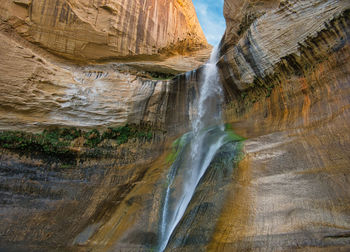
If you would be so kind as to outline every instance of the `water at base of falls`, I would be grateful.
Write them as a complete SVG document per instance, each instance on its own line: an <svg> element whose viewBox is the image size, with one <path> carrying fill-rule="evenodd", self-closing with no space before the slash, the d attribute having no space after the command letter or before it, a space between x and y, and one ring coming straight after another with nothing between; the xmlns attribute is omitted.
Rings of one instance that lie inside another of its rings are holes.
<svg viewBox="0 0 350 252"><path fill-rule="evenodd" d="M204 69L204 77L200 85L199 97L195 103L195 108L196 114L192 122L192 132L183 136L180 141L185 143L181 151L172 166L168 178L168 182L161 219L160 234L159 251L164 251L168 244L170 238L185 212L193 196L198 185L218 150L230 140L225 131L222 121L221 108L223 97L221 85L219 81L217 66L216 67L218 52L216 48L212 52L211 57Z"/></svg>

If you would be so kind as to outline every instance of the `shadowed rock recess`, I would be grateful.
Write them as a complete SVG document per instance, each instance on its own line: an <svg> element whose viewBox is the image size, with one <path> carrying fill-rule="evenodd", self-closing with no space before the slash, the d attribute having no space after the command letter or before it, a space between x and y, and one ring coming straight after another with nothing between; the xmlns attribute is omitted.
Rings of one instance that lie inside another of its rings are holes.
<svg viewBox="0 0 350 252"><path fill-rule="evenodd" d="M0 205L0 251L159 251L159 238L165 191L169 186L169 173L172 167L188 149L185 140L196 111L196 105L205 68L200 66L208 59L210 50L199 24L191 1L135 0L88 1L72 0L16 0L0 3ZM171 235L165 251L350 251L350 2L346 0L224 0L224 9L227 27L219 47L218 70L224 90L223 117L230 140L218 150L200 181L182 218Z"/></svg>

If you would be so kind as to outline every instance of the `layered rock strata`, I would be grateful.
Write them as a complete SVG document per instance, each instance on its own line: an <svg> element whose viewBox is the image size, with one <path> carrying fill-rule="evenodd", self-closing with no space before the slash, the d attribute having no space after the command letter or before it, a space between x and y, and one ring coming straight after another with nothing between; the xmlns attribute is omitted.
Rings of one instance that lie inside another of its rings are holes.
<svg viewBox="0 0 350 252"><path fill-rule="evenodd" d="M0 63L0 115L0 129L12 130L16 129L37 130L50 126L101 127L147 122L165 128L165 123L168 92L171 92L173 81L169 81L176 75L196 68L208 59L211 48L207 43L200 26L191 1L94 1L35 1L6 1L0 7L0 39L2 43Z"/></svg>
<svg viewBox="0 0 350 252"><path fill-rule="evenodd" d="M232 35L229 28L221 45L222 56L219 65L226 94L225 121L231 124L235 131L246 138L244 150L245 158L241 161L228 182L220 177L221 184L212 180L220 171L210 169L202 181L185 215L169 241L168 251L288 251L292 250L307 251L345 251L349 249L350 211L350 198L348 169L350 161L349 107L349 66L349 19L349 4L344 1L290 1L277 4L269 1L266 6L243 3L243 17L236 26L240 32ZM159 199L154 200L150 197L145 199L142 211L125 216L138 220L131 227L119 226L116 230L127 229L125 234L108 228L91 240L91 244L107 242L105 234L113 235L111 246L117 249L132 249L144 251L157 245L157 233L154 228L159 210L150 210ZM251 23L247 22L244 8L255 15ZM268 29L281 23L289 29ZM142 220L147 216L152 216L146 226ZM215 198L205 190L217 191ZM307 24L302 20L310 20Z"/></svg>

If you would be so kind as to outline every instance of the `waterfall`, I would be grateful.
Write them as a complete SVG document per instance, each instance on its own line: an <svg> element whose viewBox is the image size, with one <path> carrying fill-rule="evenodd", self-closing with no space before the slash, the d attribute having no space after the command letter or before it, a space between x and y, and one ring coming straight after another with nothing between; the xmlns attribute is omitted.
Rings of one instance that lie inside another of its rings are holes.
<svg viewBox="0 0 350 252"><path fill-rule="evenodd" d="M221 108L223 100L223 91L219 79L217 66L218 54L218 47L213 49L210 59L204 67L204 73L203 80L200 84L199 96L195 104L195 108L196 114L192 121L192 132L183 136L182 141L187 143L172 166L168 178L168 184L164 200L164 205L161 218L159 251L164 251L166 248L173 232L183 216L191 200L200 181L218 150L226 141L226 135L223 124Z"/></svg>
<svg viewBox="0 0 350 252"><path fill-rule="evenodd" d="M199 98L197 104L197 115L192 122L192 129L195 135L199 134L200 130L210 125L217 125L222 124L221 111L221 105L223 101L223 92L221 84L219 80L218 70L217 66L218 56L219 49L215 47L212 52L209 61L205 64L204 69L204 78L201 84L200 89Z"/></svg>

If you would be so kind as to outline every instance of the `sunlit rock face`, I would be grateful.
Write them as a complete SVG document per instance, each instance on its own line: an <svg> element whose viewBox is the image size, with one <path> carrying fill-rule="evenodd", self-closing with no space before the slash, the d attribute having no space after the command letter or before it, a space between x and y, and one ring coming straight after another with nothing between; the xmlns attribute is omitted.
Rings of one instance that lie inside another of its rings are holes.
<svg viewBox="0 0 350 252"><path fill-rule="evenodd" d="M173 0L169 1L139 0L88 1L80 0L35 0L31 1L5 1L0 8L1 20L9 24L23 37L29 41L37 44L53 53L79 61L138 56L146 55L173 54L183 54L187 52L194 51L207 46L206 40L198 21L192 2L188 0Z"/></svg>
<svg viewBox="0 0 350 252"><path fill-rule="evenodd" d="M171 89L171 77L196 68L205 62L209 56L211 47L207 44L191 1L102 1L95 2L87 1L8 1L0 6L0 38L2 43L0 65L0 84L1 94L0 111L0 129L39 129L50 126L104 127L129 123L138 123L145 122L164 127L167 107L168 93ZM98 60L108 60L112 62L96 65ZM155 73L157 78L152 78L151 73Z"/></svg>
<svg viewBox="0 0 350 252"><path fill-rule="evenodd" d="M103 126L127 123L129 119L136 123L142 119L147 108L146 101L157 92L161 92L166 86L169 81L144 81L136 76L128 73L123 73L118 64L112 64L101 66L89 66L81 67L72 65L62 66L52 64L33 52L18 45L14 46L4 39L1 50L3 57L0 70L1 74L1 108L2 112L1 125L3 129L23 128L41 128L54 125L59 126L90 127ZM159 119L165 117L160 114Z"/></svg>
<svg viewBox="0 0 350 252"><path fill-rule="evenodd" d="M148 104L145 103L151 96L165 88L169 81L144 81L135 75L122 71L118 64L112 64L100 66L89 66L81 67L73 65L55 65L28 49L14 43L10 40L3 39L1 50L3 57L0 63L1 80L1 125L2 129L27 128L41 128L54 125L58 126L91 127L125 124L130 120L134 122L140 122L146 112ZM164 118L160 112L159 119Z"/></svg>
<svg viewBox="0 0 350 252"><path fill-rule="evenodd" d="M178 56L162 61L152 59L148 61L118 62L95 65L77 65L52 55L46 51L40 49L25 41L4 24L0 39L2 43L0 50L2 56L0 60L0 130L40 130L49 126L88 127L104 127L134 123L147 123L164 129L178 127L183 129L187 127L188 119L187 105L191 100L187 97L192 94L186 91L191 89L191 85L186 84L186 75L180 75L172 80L174 74L196 67L199 63L204 61L210 49L204 50L198 61L194 63L191 58ZM159 78L152 78L152 73L160 74ZM172 113L166 113L174 108L178 108ZM174 123L167 124L166 120L170 120Z"/></svg>
<svg viewBox="0 0 350 252"><path fill-rule="evenodd" d="M221 59L223 78L228 81L235 83L235 87L241 91L248 89L256 79L263 78L270 74L274 73L276 65L284 60L290 55L299 55L300 51L303 47L312 48L311 39L317 37L321 31L330 29L332 25L330 21L340 16L349 5L346 1L313 1L303 2L285 1L280 3L271 9L272 1L261 1L261 3L249 3L249 1L241 1L241 8L243 12L237 17L231 13L230 8L234 8L231 4L237 4L236 1L226 1L225 12L229 25L223 40L222 53L226 56ZM338 39L329 38L324 47L336 48L346 41L346 38L340 34ZM237 23L231 23L234 18L241 20ZM344 30L340 23L340 27L335 27L335 29ZM265 5L268 5L263 9L261 7ZM310 65L313 62L306 62Z"/></svg>
<svg viewBox="0 0 350 252"><path fill-rule="evenodd" d="M349 169L350 159L350 132L348 128L350 121L349 101L350 93L350 3L345 1L245 1L226 0L224 13L229 25L221 45L222 56L219 63L222 78L226 92L225 119L233 125L237 133L247 138L244 150L246 156L240 163L233 178L230 190L210 244L208 249L218 251L288 251L292 250L311 251L336 251L349 249L350 211Z"/></svg>

